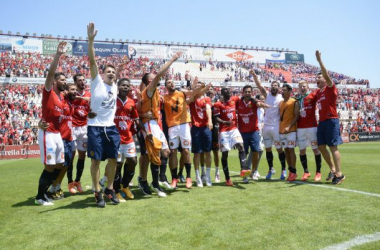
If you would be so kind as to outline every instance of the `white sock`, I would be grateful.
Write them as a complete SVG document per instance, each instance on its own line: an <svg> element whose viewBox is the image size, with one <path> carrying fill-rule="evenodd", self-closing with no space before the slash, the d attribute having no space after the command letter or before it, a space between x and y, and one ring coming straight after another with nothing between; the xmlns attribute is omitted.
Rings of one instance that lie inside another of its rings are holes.
<svg viewBox="0 0 380 250"><path fill-rule="evenodd" d="M195 169L196 177L197 178L199 178L200 177L199 170L200 169L196 170Z"/></svg>
<svg viewBox="0 0 380 250"><path fill-rule="evenodd" d="M205 175L205 166L201 166L201 170L202 176Z"/></svg>
<svg viewBox="0 0 380 250"><path fill-rule="evenodd" d="M206 168L206 174L207 178L210 178L211 167L207 167L209 168Z"/></svg>
<svg viewBox="0 0 380 250"><path fill-rule="evenodd" d="M219 167L215 167L215 176L219 175Z"/></svg>
<svg viewBox="0 0 380 250"><path fill-rule="evenodd" d="M55 186L55 191L61 190L60 189L61 184L57 184L56 188Z"/></svg>
<svg viewBox="0 0 380 250"><path fill-rule="evenodd" d="M107 180L107 176L103 176L101 180L100 181L101 183L105 183Z"/></svg>
<svg viewBox="0 0 380 250"><path fill-rule="evenodd" d="M56 190L55 186L54 188L52 184L49 189L50 194L51 193L55 193L55 188Z"/></svg>

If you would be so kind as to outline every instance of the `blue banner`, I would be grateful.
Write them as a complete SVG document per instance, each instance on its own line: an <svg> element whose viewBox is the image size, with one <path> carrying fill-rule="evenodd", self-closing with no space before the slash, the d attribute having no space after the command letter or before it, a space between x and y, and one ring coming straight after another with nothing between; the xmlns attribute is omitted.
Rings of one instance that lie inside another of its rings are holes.
<svg viewBox="0 0 380 250"><path fill-rule="evenodd" d="M95 43L94 46L95 51L95 55L98 56L105 57L115 55L124 55L128 56L128 45L122 44L107 44ZM72 45L72 51L73 55L87 55L88 53L88 43L82 42L73 42Z"/></svg>
<svg viewBox="0 0 380 250"><path fill-rule="evenodd" d="M268 62L277 63L285 63L285 60L274 60L266 59L267 64Z"/></svg>

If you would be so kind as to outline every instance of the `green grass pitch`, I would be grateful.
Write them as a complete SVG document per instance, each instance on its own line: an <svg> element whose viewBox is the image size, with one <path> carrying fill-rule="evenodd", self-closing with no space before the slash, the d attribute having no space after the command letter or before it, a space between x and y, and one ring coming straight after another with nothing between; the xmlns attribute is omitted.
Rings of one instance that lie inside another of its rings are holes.
<svg viewBox="0 0 380 250"><path fill-rule="evenodd" d="M17 160L0 160L0 249L203 249L319 249L350 240L358 236L380 232L380 142L374 143L346 144L339 147L342 157L342 168L346 178L342 185L336 186L324 182L314 185L303 184L299 182L293 183L276 180L268 181L264 179L244 185L238 175L239 167L237 150L230 152L229 164L234 187L225 187L223 172L220 171L222 182L209 187L199 188L194 185L190 191L181 183L176 191L167 192L169 197L160 198L155 195L149 197L143 196L136 186L137 181L135 176L133 190L136 200L129 200L125 203L114 206L108 203L105 209L96 208L91 190L79 195L70 195L67 190L67 180L62 181L66 198L55 202L55 206L47 207L33 205L42 166L39 159ZM90 182L89 159L87 159L82 182L83 186L91 186ZM311 184L315 173L314 157L308 148L309 169L312 173ZM380 249L380 241L359 246L353 249ZM267 173L267 165L264 153L259 169L261 176ZM276 173L273 178L280 178L280 169L277 154L274 152ZM329 171L327 166L323 161L322 169L323 181ZM297 156L298 180L302 175L302 167ZM100 165L103 173L105 164Z"/></svg>

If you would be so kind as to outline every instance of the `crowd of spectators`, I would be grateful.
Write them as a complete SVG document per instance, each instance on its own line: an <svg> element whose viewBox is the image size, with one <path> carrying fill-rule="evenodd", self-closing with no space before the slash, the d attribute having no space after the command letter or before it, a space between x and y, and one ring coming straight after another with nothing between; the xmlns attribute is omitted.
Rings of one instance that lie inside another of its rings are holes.
<svg viewBox="0 0 380 250"><path fill-rule="evenodd" d="M257 63L247 61L225 62L221 62L209 60L208 62L199 62L199 67L200 71L206 69L212 71L229 71L226 81L253 81L248 72L252 69L256 70L261 76L263 81L269 82L276 80L281 82L285 81L284 73L290 72L291 76L291 82L297 82L304 79L310 83L315 83L315 77L321 68L304 63L294 64L289 64L269 62L262 66ZM53 58L53 55L43 55L38 53L22 52L6 51L0 53L0 76L33 77L46 77L50 64ZM127 66L121 72L122 77L127 77L131 79L140 79L145 72L149 72L156 73L165 60L152 61L147 58L132 58ZM83 73L88 79L90 75L88 56L64 55L59 64L58 70L63 72L70 78L77 73ZM365 85L369 87L369 80L357 80L346 75L330 71L330 76L336 84L348 84ZM107 57L97 57L96 60L101 70L108 64L118 65L126 60L126 57L116 56L111 56ZM178 80L185 80L183 75L179 72L169 71L167 78ZM274 74L273 69L279 70ZM189 63L186 59L185 63Z"/></svg>
<svg viewBox="0 0 380 250"><path fill-rule="evenodd" d="M23 85L19 84L0 84L0 145L25 145L37 143L37 125L41 111L42 85L36 84ZM379 101L380 89L359 89L341 88L339 91L338 108L342 121L341 132L367 132L380 131L380 105ZM211 61L198 63L200 70L223 71L227 72L225 82L237 81L248 82L253 82L253 78L249 74L249 70L255 70L263 82L279 81L284 83L285 77L281 72L292 72L293 83L303 79L311 82L315 82L315 75L319 72L319 68L308 64L295 64L291 65L279 63L268 63L264 66L248 61L228 62L217 62ZM11 76L24 77L45 78L52 60L53 56L34 53L0 52L0 76ZM118 65L129 60L120 72L120 76L132 79L141 79L142 75L147 72L156 73L166 60L151 61L147 58L135 58L130 60L119 56L96 57L101 73L107 64ZM90 73L87 55L81 56L65 55L58 67L58 71L64 72L69 80L74 74L81 73L90 79ZM329 72L335 83L340 84L363 84L368 86L368 80L356 80L345 75L333 72ZM183 81L189 80L191 77L188 72L182 74L171 68L166 74L165 78ZM232 87L233 94L238 95L241 91L241 87ZM161 86L160 91L165 93L165 88ZM280 70L275 74L272 70L274 69ZM260 93L255 88L254 94ZM216 87L216 91L220 91L220 87Z"/></svg>
<svg viewBox="0 0 380 250"><path fill-rule="evenodd" d="M0 86L0 145L31 145L37 143L37 122L41 113L42 85L25 85L5 84Z"/></svg>

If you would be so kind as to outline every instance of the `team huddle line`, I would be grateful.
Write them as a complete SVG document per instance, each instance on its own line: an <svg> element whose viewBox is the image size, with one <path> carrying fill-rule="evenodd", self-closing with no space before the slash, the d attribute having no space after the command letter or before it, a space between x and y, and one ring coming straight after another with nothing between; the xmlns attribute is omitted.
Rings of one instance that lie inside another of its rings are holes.
<svg viewBox="0 0 380 250"><path fill-rule="evenodd" d="M160 197L166 197L165 189L175 189L179 181L186 183L186 188L192 188L191 169L191 154L192 152L197 187L212 186L211 169L211 151L213 152L215 167L215 182L220 182L219 171L219 149L221 153L221 163L227 186L233 186L228 167L228 152L234 148L238 150L240 166L240 176L246 184L250 178L257 180L259 175L257 170L264 147L269 170L265 178L270 179L274 175L272 145L276 148L282 169L281 180L295 181L297 177L295 148L298 144L300 151L300 158L304 171L301 181L310 178L305 150L310 144L315 155L316 169L315 181L321 181L321 154L329 166L330 170L326 180L332 180L332 184L340 184L345 178L341 171L338 145L342 143L338 115L336 110L337 90L322 62L320 51L315 52L322 71L317 76L318 91L310 93L306 81L299 81L300 94L294 98L292 94L292 87L285 83L280 89L280 82L273 81L269 92L264 89L259 78L254 71L250 72L260 92L258 96L252 97L253 86L245 85L241 96L232 96L231 91L228 87L222 88L220 99L216 94L211 83L207 85L195 78L190 89L177 89L173 80L165 80L166 94L161 96L158 90L159 82L173 63L181 57L181 52L177 53L161 67L157 74L147 73L143 75L139 90L136 96L132 95L130 79L124 78L119 79L119 73L128 61L117 66L107 65L104 69L101 77L95 60L94 39L97 34L94 23L88 23L87 32L89 41L88 48L91 75L90 92L85 90L85 77L79 73L74 76L74 83L68 85L64 73L55 73L60 58L66 51L66 42L60 43L49 69L42 95L42 119L39 125L38 138L44 169L40 177L35 203L39 205L53 205L52 200L63 198L61 183L67 172L70 193L84 192L80 182L83 171L86 155L91 159L91 176L96 205L101 208L105 207L104 194L114 205L135 198L129 187L134 176L137 163L136 146L133 137L136 133L139 140L140 148L138 184L144 194L151 195L153 190ZM77 172L73 181L73 161L76 151L78 151ZM100 178L100 163L107 159L104 176ZM149 164L151 169L152 183L148 184L147 179ZM172 178L171 184L167 179L166 173L168 164ZM316 106L319 111L319 123L315 117ZM177 151L181 151L181 159L177 158ZM186 179L182 173L186 170Z"/></svg>

